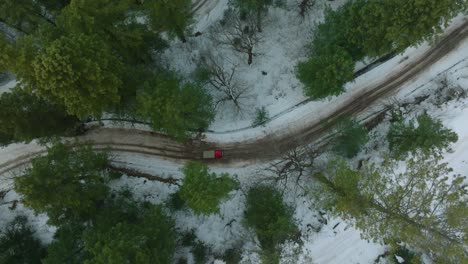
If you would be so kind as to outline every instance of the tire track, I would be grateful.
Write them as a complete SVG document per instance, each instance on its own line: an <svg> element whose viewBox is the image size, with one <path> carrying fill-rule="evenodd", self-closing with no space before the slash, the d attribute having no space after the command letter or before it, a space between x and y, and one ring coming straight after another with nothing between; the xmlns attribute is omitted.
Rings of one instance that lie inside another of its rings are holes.
<svg viewBox="0 0 468 264"><path fill-rule="evenodd" d="M113 152L143 154L179 160L201 160L201 151L220 147L225 150L225 157L220 160L204 160L209 163L235 166L237 162L248 162L252 163L271 160L281 156L281 154L298 146L309 144L323 136L328 129L322 125L324 121L330 123L335 121L343 115L358 115L388 95L399 90L403 84L418 76L428 67L433 64L456 48L460 42L468 37L468 20L446 35L417 60L405 66L370 89L365 89L354 95L355 99L345 102L323 119L318 119L292 134L288 133L271 133L260 139L224 144L218 144L197 140L193 140L186 144L178 143L162 134L134 129L110 128L95 129L83 136L75 138L79 141L92 141L96 149L108 148ZM0 164L0 175L25 165L34 157L46 153L42 150L25 154Z"/></svg>

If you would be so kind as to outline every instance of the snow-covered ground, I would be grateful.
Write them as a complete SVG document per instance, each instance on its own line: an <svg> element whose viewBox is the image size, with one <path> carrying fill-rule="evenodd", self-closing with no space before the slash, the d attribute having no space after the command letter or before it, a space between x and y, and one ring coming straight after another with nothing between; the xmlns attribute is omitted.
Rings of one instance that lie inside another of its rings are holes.
<svg viewBox="0 0 468 264"><path fill-rule="evenodd" d="M303 21L294 7L295 0L287 1L286 8L271 8L263 31L263 41L258 51L260 55L254 58L252 66L247 65L245 56L236 54L227 47L214 45L208 34L211 25L221 19L228 0L219 0L202 12L203 16L198 18L193 30L203 32L203 36L191 38L186 44L176 41L164 55L171 63L167 66L192 79L192 73L198 63L199 55L207 50L224 57L227 63L238 64L238 78L248 86L250 95L245 101L245 110L243 114L235 114L230 106L220 109L211 129L218 133L207 133L207 140L215 142L232 142L259 137L289 128L296 129L304 124L333 110L332 106L349 99L360 89L365 89L422 55L429 48L428 44L413 48L383 64L346 85L347 93L327 100L312 102L290 110L296 104L306 99L302 94L301 85L294 75L294 65L305 58L312 33L313 24L323 19L322 12L327 3L336 7L345 1L320 1ZM302 248L292 242L285 243L283 251L283 263L318 263L322 264L341 263L373 263L378 256L387 250L387 246L361 239L359 231L353 228L349 222L325 215L328 224L319 224L320 216L309 197L289 186L285 195L285 202L294 208L294 217L301 232ZM193 230L198 239L210 247L213 253L219 254L242 241L246 242L243 246L243 263L258 263L253 234L242 225L245 197L243 192L264 177L260 168L266 164L257 164L240 168L225 169L217 166L211 169L217 173L226 172L236 176L241 184L241 189L232 192L230 199L222 203L219 215L198 216L187 210L169 213L176 219L176 226L179 231ZM447 76L451 86L459 86L468 94L468 40L465 40L458 48L415 79L405 85L394 98L399 101L410 100L415 97L426 94L435 95L442 77ZM437 96L433 96L414 108L410 115L426 110L431 115L441 119L446 126L453 129L459 135L459 140L453 147L453 151L446 154L445 159L458 173L467 173L468 166L468 96L436 106ZM114 153L115 165L125 164L125 166L161 176L168 175L178 179L182 178L181 168L183 163L171 160L157 160L152 156ZM138 178L124 176L112 183L113 188L127 187L134 191L136 198L162 204L176 190L176 186ZM8 209L9 204L0 206L0 228L17 214L25 214L36 228L38 236L45 242L50 242L55 228L46 225L47 217L43 215L36 216L19 202L15 210ZM255 107L265 106L271 116L280 115L264 127L253 128L236 132L227 131L251 126ZM0 160L6 160L29 151L36 151L41 148L37 144L11 146L0 150ZM14 175L3 175L0 182L0 190L12 189L12 181L6 178ZM15 191L9 190L2 201L11 201L19 198ZM377 154L381 149L361 153L356 160ZM380 124L372 133L383 133L388 125ZM0 87L0 93L11 88L16 83L11 82ZM454 27L465 18L459 17L449 27ZM178 255L190 254L181 250ZM390 102L387 98L382 104Z"/></svg>

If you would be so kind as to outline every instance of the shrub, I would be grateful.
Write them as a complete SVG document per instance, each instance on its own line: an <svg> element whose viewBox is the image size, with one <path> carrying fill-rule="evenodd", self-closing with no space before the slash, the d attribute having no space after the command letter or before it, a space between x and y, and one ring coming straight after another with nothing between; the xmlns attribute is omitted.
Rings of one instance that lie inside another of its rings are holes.
<svg viewBox="0 0 468 264"><path fill-rule="evenodd" d="M260 125L264 126L266 121L269 119L269 115L264 105L260 108L256 108L255 113L255 118L252 125L254 126L258 126Z"/></svg>

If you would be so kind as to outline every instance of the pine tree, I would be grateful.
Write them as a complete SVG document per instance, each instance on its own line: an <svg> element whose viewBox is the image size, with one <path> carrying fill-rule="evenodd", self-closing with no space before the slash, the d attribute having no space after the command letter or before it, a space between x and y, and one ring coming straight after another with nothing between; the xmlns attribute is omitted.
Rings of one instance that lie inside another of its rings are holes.
<svg viewBox="0 0 468 264"><path fill-rule="evenodd" d="M48 256L42 262L46 264L77 263L149 263L171 263L175 247L174 224L172 220L165 215L161 207L146 202L142 203L134 200L130 192L123 190L112 194L99 204L99 208L91 219L86 222L78 221L71 221L60 225L48 250Z"/></svg>
<svg viewBox="0 0 468 264"><path fill-rule="evenodd" d="M0 22L4 23L9 26L23 33L27 34L31 34L35 32L40 24L47 23L55 25L55 22L47 14L41 5L39 1L29 0L2 0L0 3Z"/></svg>
<svg viewBox="0 0 468 264"><path fill-rule="evenodd" d="M23 141L28 142L36 138L65 135L73 133L75 127L79 121L76 117L68 115L63 107L31 95L23 89L17 87L0 95L0 132L3 136L4 140L0 139L0 144L8 144L12 142Z"/></svg>
<svg viewBox="0 0 468 264"><path fill-rule="evenodd" d="M137 208L140 212L130 219L121 218L113 219L101 217L101 222L98 220L93 228L87 230L84 235L84 239L85 251L91 256L83 262L86 264L128 263L154 264L163 264L171 262L175 247L175 239L173 229L174 224L171 219L166 216L160 207L153 205L146 204L140 205L133 202L127 206ZM109 221L115 222L109 226ZM108 208L112 210L121 210L117 209Z"/></svg>
<svg viewBox="0 0 468 264"><path fill-rule="evenodd" d="M310 58L308 61L298 64L297 69L297 77L305 85L304 90L304 94L315 99L321 99L331 95L338 95L344 91L343 84L353 79L354 62L346 50L338 46L334 46L322 51L320 55Z"/></svg>
<svg viewBox="0 0 468 264"><path fill-rule="evenodd" d="M15 74L17 80L21 82L22 85L29 86L34 83L34 72L33 67L31 63L37 55L38 51L34 37L29 36L25 37L19 37L16 41L12 43L6 38L0 34L0 48L2 51L0 54L0 71L10 71Z"/></svg>
<svg viewBox="0 0 468 264"><path fill-rule="evenodd" d="M120 60L108 49L107 45L97 37L79 34L71 36L62 37L51 43L36 58L33 63L33 67L35 75L35 85L31 87L39 96L65 106L68 113L82 117L90 115L100 116L105 110L118 103L120 99L119 90L122 86L122 81L120 76L123 66Z"/></svg>
<svg viewBox="0 0 468 264"><path fill-rule="evenodd" d="M144 90L137 95L138 111L143 118L151 122L151 127L156 131L162 131L175 138L182 141L187 139L193 131L201 131L205 130L214 118L214 111L211 97L198 85L191 83L182 84L181 81L174 76L159 76L144 85Z"/></svg>
<svg viewBox="0 0 468 264"><path fill-rule="evenodd" d="M46 255L46 249L38 239L34 236L34 232L27 222L27 218L24 216L17 216L14 220L8 223L5 228L0 234L0 263L5 264L15 264L24 263L37 264L41 263L41 259Z"/></svg>
<svg viewBox="0 0 468 264"><path fill-rule="evenodd" d="M339 154L345 157L350 158L354 157L367 142L368 140L368 133L365 127L354 120L349 118L345 118L338 121L337 128L337 133L333 142L333 150Z"/></svg>
<svg viewBox="0 0 468 264"><path fill-rule="evenodd" d="M82 264L88 256L84 249L84 243L82 238L85 227L82 223L76 222L68 222L70 223L61 224L58 228L54 235L54 239L48 246L47 251L47 255L41 262L44 264L61 264L65 263L70 264Z"/></svg>
<svg viewBox="0 0 468 264"><path fill-rule="evenodd" d="M144 6L148 13L149 17L149 22L151 26L155 31L159 32L166 31L177 36L184 42L186 41L186 32L193 19L191 10L192 4L192 0L148 0L150 1L145 1Z"/></svg>
<svg viewBox="0 0 468 264"><path fill-rule="evenodd" d="M210 173L206 164L195 162L187 162L183 169L184 178L179 192L180 196L193 211L197 214L211 214L219 212L219 203L228 198L231 191L237 187L238 183L230 178L228 174L222 174L218 176L214 173Z"/></svg>
<svg viewBox="0 0 468 264"><path fill-rule="evenodd" d="M88 35L99 36L126 64L137 65L151 62L151 53L154 49L159 50L166 47L165 42L161 39L159 35L149 30L148 25L137 22L137 17L142 15L140 6L135 3L138 1L122 0L81 0L79 1L72 1L60 14L57 19L60 27L59 31L49 37L49 42L61 36L62 32L72 35L83 34Z"/></svg>
<svg viewBox="0 0 468 264"><path fill-rule="evenodd" d="M425 152L429 152L434 149L441 150L449 147L450 144L456 142L458 138L457 134L451 130L444 127L441 121L433 118L427 114L420 114L416 119L418 125L417 128L415 123L412 119L406 123L402 116L398 114L394 114L397 121L393 122L387 135L387 139L389 142L389 148L393 155L398 158L404 158L409 153L419 150Z"/></svg>
<svg viewBox="0 0 468 264"><path fill-rule="evenodd" d="M402 172L399 162L387 158L379 168L375 165L367 166L360 173L350 169L343 163L332 163L327 174L317 174L316 178L324 184L318 191L325 204L334 208L334 212L343 217L353 217L357 227L363 230L366 236L379 240L390 241L401 241L424 252L436 260L446 263L465 263L468 257L464 244L468 243L466 219L468 211L466 195L465 177L454 175L446 163L440 163L442 156L435 152L428 154L419 151L406 161L406 166Z"/></svg>
<svg viewBox="0 0 468 264"><path fill-rule="evenodd" d="M25 205L30 207L38 213L46 213L49 218L49 223L55 225L59 225L64 222L90 219L98 210L97 205L106 198L109 189L106 185L109 177L105 169L108 163L108 157L106 153L101 152L97 153L93 151L90 145L79 145L74 148L61 143L56 143L47 149L47 155L34 158L31 163L32 167L26 170L25 174L21 177L15 178L15 190L23 195L23 201Z"/></svg>
<svg viewBox="0 0 468 264"><path fill-rule="evenodd" d="M297 230L292 217L292 210L284 204L281 194L276 190L267 186L260 185L252 188L248 191L246 205L245 217L247 226L253 228L256 233L262 249L262 263L269 264L279 263L280 255L280 251L277 247L279 244L292 237Z"/></svg>

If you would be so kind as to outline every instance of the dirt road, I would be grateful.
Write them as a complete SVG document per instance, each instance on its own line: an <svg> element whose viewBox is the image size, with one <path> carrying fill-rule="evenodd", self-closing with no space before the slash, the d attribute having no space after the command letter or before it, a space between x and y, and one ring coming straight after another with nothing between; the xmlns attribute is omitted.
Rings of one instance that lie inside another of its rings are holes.
<svg viewBox="0 0 468 264"><path fill-rule="evenodd" d="M418 59L401 68L396 72L384 77L382 81L369 87L369 89L360 89L360 93L334 107L333 111L329 112L326 117L317 118L314 122L304 124L301 128L294 131L276 131L261 138L225 144L218 144L197 140L184 144L177 143L164 135L150 132L132 129L99 128L91 130L86 135L76 138L81 141L93 141L98 149L107 146L114 151L119 152L139 153L181 160L199 160L203 150L218 148L224 149L225 156L222 160L210 161L225 165L235 166L237 162L245 162L254 163L260 161L272 160L288 150L313 142L326 132L326 128L322 127L323 122L332 122L343 115L356 115L363 112L373 106L380 99L386 98L397 91L407 82L416 77L433 64L456 48L462 41L468 37L468 21L464 21L462 24L440 39L437 43ZM33 157L44 152L43 148L34 147L30 149L26 147L21 151L21 155L11 155L6 159L0 160L0 174L26 163Z"/></svg>

